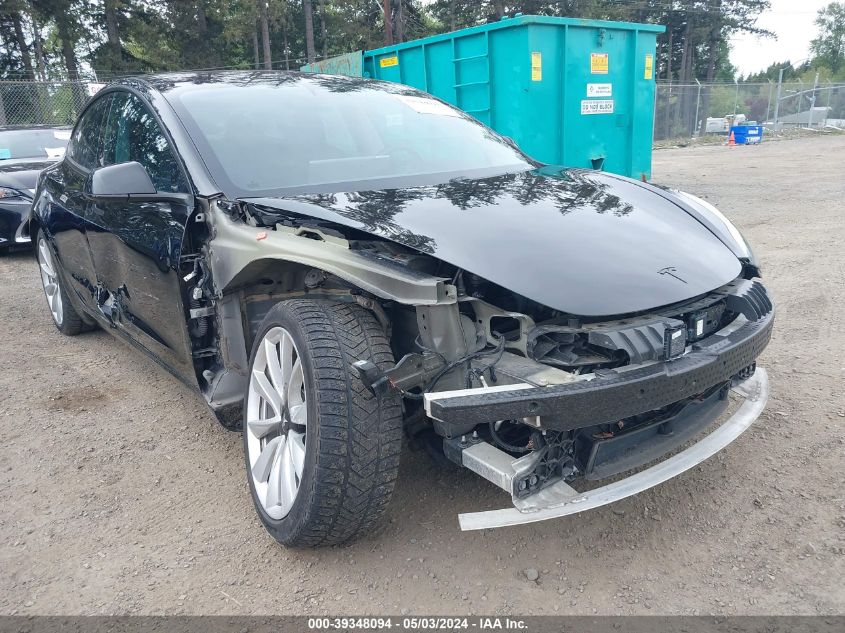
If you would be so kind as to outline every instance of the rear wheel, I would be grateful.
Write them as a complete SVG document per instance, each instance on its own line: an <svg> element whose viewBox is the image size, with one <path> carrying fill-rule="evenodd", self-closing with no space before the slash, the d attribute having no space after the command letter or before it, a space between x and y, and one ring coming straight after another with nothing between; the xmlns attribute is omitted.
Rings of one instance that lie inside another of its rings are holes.
<svg viewBox="0 0 845 633"><path fill-rule="evenodd" d="M249 487L262 523L275 539L287 546L331 545L348 541L370 531L385 511L398 473L402 421L400 401L395 397L378 398L363 385L351 366L355 360L367 359L386 370L394 359L385 334L372 314L357 305L341 302L293 300L277 304L266 316L259 329L251 354L249 382L245 399L244 446Z"/></svg>
<svg viewBox="0 0 845 633"><path fill-rule="evenodd" d="M71 304L62 285L58 267L59 265L42 231L39 230L37 238L37 256L43 288L53 321L59 331L68 336L77 335L85 329L85 323Z"/></svg>

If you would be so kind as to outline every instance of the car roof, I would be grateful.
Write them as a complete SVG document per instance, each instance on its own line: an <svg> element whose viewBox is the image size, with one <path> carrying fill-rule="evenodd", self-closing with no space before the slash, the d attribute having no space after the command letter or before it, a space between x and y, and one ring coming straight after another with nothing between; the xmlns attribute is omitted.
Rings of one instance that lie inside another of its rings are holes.
<svg viewBox="0 0 845 633"><path fill-rule="evenodd" d="M366 85L371 87L377 85L390 86L389 90L396 91L393 87L401 85L366 78L335 75L331 76L293 71L259 71L203 71L175 72L127 77L117 80L110 85L121 85L133 88L147 88L158 92L166 97L168 93L176 91L181 93L213 87L229 88L234 87L248 88L254 86L275 86L296 80L300 82L304 80L317 85L323 84L327 81L341 81L352 85ZM410 93L414 89L406 88Z"/></svg>

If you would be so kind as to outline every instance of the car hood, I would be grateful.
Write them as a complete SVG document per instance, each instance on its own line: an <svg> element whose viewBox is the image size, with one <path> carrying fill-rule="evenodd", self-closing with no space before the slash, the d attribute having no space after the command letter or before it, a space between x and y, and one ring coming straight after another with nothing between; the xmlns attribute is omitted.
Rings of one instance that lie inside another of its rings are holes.
<svg viewBox="0 0 845 633"><path fill-rule="evenodd" d="M27 192L31 192L35 187L39 173L44 169L54 164L57 160L45 160L42 158L33 158L29 159L12 159L0 160L0 186L7 187Z"/></svg>
<svg viewBox="0 0 845 633"><path fill-rule="evenodd" d="M576 315L605 316L639 312L679 302L709 292L738 277L742 265L732 251L675 198L640 182L595 171L544 167L538 170L478 179L453 180L445 184L399 189L248 199L263 211L291 213L354 228L429 254L551 308Z"/></svg>

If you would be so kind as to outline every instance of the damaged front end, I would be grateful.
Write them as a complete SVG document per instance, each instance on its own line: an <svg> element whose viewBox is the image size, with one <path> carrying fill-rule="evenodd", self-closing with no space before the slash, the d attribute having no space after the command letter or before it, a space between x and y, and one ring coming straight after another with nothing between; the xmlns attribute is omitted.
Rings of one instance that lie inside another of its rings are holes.
<svg viewBox="0 0 845 633"><path fill-rule="evenodd" d="M581 319L568 315L553 315L516 296L510 299L534 310L533 314L501 309L485 301L474 282L464 287L457 278L458 301L448 309L430 308L418 311L419 351L407 355L390 371L377 374L366 360L355 364L365 382L377 391L398 390L420 407L418 414L442 440L445 457L496 484L511 496L514 509L460 516L462 529L475 529L535 521L578 512L635 494L693 467L731 442L759 416L769 395L765 371L756 369L756 360L770 339L774 316L772 304L759 280L739 278L700 298L651 312L611 320ZM730 418L697 444L651 468L616 483L581 494L569 485L576 481L601 481L639 468L672 453L712 426L728 408L730 393L745 401Z"/></svg>
<svg viewBox="0 0 845 633"><path fill-rule="evenodd" d="M205 369L208 402L218 411L237 401L247 377L245 353L265 312L278 301L300 296L355 302L372 311L389 336L397 363L385 371L366 358L350 359L351 370L378 396L402 394L406 432L414 444L425 444L508 492L513 508L460 516L462 529L476 529L536 521L578 512L635 494L689 469L730 443L753 422L765 406L768 390L765 372L755 362L771 337L774 309L754 267L744 265L739 277L710 292L657 309L611 317L579 316L551 308L424 252L352 227L290 211L281 203L272 209L247 202L212 201L207 256L215 284L216 316L209 334L216 342L218 360ZM708 429L727 411L731 392L745 401L727 421L685 450L617 482L581 494L573 488L635 470L675 452Z"/></svg>

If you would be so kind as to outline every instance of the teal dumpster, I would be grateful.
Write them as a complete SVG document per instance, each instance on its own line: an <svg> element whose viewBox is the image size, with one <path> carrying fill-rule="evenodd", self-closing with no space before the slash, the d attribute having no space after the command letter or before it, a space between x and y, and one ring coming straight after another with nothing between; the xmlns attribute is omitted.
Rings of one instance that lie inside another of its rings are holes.
<svg viewBox="0 0 845 633"><path fill-rule="evenodd" d="M356 74L405 84L424 90L464 110L501 133L514 139L526 153L545 163L601 169L636 178L650 178L654 107L655 48L657 35L665 30L662 26L631 23L534 16L517 16L492 23L356 54L335 58L301 68L305 71Z"/></svg>
<svg viewBox="0 0 845 633"><path fill-rule="evenodd" d="M514 139L526 153L545 163L594 168L637 178L650 178L654 107L655 48L657 35L665 30L663 26L536 16L517 16L496 22L362 53L364 76L402 83L424 90L464 110L501 133Z"/></svg>

